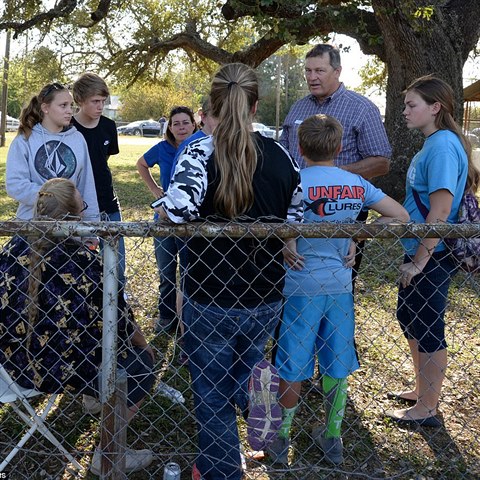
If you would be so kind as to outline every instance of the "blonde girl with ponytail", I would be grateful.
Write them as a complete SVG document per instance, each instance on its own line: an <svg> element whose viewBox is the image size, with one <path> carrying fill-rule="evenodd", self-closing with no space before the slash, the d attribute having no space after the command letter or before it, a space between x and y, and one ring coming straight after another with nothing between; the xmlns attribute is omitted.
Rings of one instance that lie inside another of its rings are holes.
<svg viewBox="0 0 480 480"><path fill-rule="evenodd" d="M280 412L276 398L278 379L274 367L263 359L265 346L278 322L281 308L284 271L282 255L283 241L273 237L264 239L219 237L212 239L194 237L188 240L188 266L186 275L183 320L185 324L185 348L189 357L189 367L192 378L198 427L199 453L194 469L195 478L240 480L242 473L238 433L236 423L236 407L247 417L248 439L253 449L260 450L273 440L281 423ZM300 222L304 216L298 166L281 145L252 131L252 123L259 99L256 73L245 64L235 63L222 66L212 80L210 95L213 116L218 122L213 134L190 143L179 158L172 181L158 210L162 218L177 223L192 221L234 222ZM262 391L260 377L266 379L267 391ZM248 385L250 379L253 390L249 404Z"/></svg>
<svg viewBox="0 0 480 480"><path fill-rule="evenodd" d="M35 238L14 237L0 253L0 361L18 383L25 388L33 388L46 393L67 392L84 395L84 404L102 410L99 401L99 370L101 363L103 288L103 267L100 256L72 237L62 238L47 233ZM124 299L123 291L118 294L118 365L126 370L128 387L127 402L127 417L132 419L154 382L153 365L153 354ZM34 207L34 220L62 221L79 221L88 206L73 183L65 178L54 178L47 181L40 187ZM153 460L151 450L126 450L126 472L145 469ZM94 474L100 475L101 454L99 446L95 451L90 468Z"/></svg>

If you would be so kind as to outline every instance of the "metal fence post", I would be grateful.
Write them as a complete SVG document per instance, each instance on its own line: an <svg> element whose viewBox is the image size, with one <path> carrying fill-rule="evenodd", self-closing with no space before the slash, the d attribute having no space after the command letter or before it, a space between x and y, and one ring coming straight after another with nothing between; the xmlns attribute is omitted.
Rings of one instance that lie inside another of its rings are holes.
<svg viewBox="0 0 480 480"><path fill-rule="evenodd" d="M102 251L104 264L103 277L103 321L102 360L100 380L100 400L102 404L101 433L102 458L101 467L101 478L116 479L125 478L126 422L126 375L119 374L118 379L119 383L117 386L117 345L118 333L117 329L118 305L118 241L114 239L104 240ZM123 419L115 419L118 414Z"/></svg>

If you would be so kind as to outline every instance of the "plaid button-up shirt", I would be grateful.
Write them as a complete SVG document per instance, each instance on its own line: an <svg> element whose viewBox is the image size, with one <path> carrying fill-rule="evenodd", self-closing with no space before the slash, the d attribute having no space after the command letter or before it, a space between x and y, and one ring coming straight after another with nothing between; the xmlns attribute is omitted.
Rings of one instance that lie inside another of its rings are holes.
<svg viewBox="0 0 480 480"><path fill-rule="evenodd" d="M340 166L350 164L371 156L379 156L390 158L391 154L391 148L384 128L379 110L370 100L355 92L346 89L342 82L339 88L321 103L311 94L296 102L291 108L285 120L280 141L289 151L301 168L305 168L305 162L298 149L298 128L304 119L316 114L327 114L337 119L343 127L342 150L335 160L335 165Z"/></svg>

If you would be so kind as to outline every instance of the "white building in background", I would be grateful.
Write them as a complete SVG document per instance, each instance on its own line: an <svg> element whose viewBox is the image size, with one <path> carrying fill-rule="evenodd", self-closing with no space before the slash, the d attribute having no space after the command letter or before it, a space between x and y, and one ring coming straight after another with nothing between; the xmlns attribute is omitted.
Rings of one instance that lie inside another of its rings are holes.
<svg viewBox="0 0 480 480"><path fill-rule="evenodd" d="M20 123L19 120L12 117L7 114L6 117L6 131L17 131L18 128ZM2 113L0 110L0 123L2 118Z"/></svg>
<svg viewBox="0 0 480 480"><path fill-rule="evenodd" d="M109 118L115 121L119 120L119 118L118 111L121 105L120 101L119 100L119 96L115 95L110 95L105 105L104 109L103 114Z"/></svg>

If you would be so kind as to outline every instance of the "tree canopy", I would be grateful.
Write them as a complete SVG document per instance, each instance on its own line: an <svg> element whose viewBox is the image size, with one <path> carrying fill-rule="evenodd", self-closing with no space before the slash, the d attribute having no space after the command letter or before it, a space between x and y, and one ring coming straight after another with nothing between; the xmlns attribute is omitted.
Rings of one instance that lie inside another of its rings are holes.
<svg viewBox="0 0 480 480"><path fill-rule="evenodd" d="M16 36L34 28L47 36L53 31L65 54L64 61L80 58L124 82L131 83L137 80L157 80L165 69L174 69L180 55L186 55L193 68L212 73L217 64L239 61L256 67L283 46L289 44L303 44L313 39L325 39L332 32L345 34L356 40L365 54L375 55L385 63L388 74L386 86L386 125L394 151L392 166L393 174L382 180L382 187L398 198L403 188L398 179L404 176L407 164L418 144L418 138L406 129L401 118L402 102L401 92L415 77L434 72L451 84L457 95L457 116L461 119L462 103L462 67L480 38L480 2L476 0L315 0L227 0L220 4L212 0L137 0L133 2L118 0L60 0L56 2L33 0L10 0L0 19L0 29L11 29Z"/></svg>

